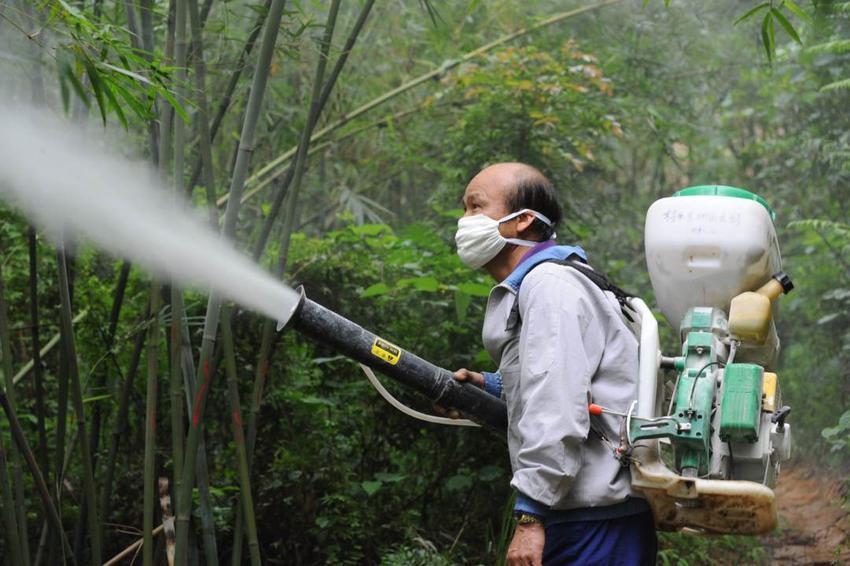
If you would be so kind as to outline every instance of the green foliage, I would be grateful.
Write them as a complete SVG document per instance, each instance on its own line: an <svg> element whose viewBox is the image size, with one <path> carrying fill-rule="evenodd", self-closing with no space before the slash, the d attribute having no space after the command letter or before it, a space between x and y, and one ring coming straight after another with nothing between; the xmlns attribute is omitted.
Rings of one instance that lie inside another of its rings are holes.
<svg viewBox="0 0 850 566"><path fill-rule="evenodd" d="M850 451L850 409L841 415L836 426L823 429L822 435L825 440L832 445L834 450Z"/></svg>
<svg viewBox="0 0 850 566"><path fill-rule="evenodd" d="M802 41L794 26L781 9L785 9L804 21L811 22L810 16L791 0L780 0L776 2L770 0L761 3L747 11L734 22L735 25L754 18L764 12L761 27L761 39L767 59L772 62L776 54L776 25L778 24L792 40L801 45Z"/></svg>
<svg viewBox="0 0 850 566"><path fill-rule="evenodd" d="M456 74L451 90L445 94L462 107L450 140L455 161L469 168L479 167L484 163L512 159L556 169L567 167L579 172L596 159L593 150L602 135L622 136L621 125L610 112L609 98L613 91L611 81L605 77L594 55L580 51L575 41L567 41L555 52L529 47L508 47L488 55L484 63L464 65Z"/></svg>
<svg viewBox="0 0 850 566"><path fill-rule="evenodd" d="M433 544L418 537L413 541L419 544L419 546L402 546L383 556L380 563L381 566L450 566L455 563L448 557L441 555Z"/></svg>
<svg viewBox="0 0 850 566"><path fill-rule="evenodd" d="M498 514L507 495L507 470L493 464L502 462L502 446L482 432L472 435L411 420L384 403L371 388L356 365L316 345L287 334L283 355L276 360L271 372L277 381L270 389L261 422L260 438L283 434L285 440L258 447L258 513L274 516L275 529L259 534L262 540L274 540L278 552L306 554L323 563L391 563L443 564L447 559L433 549L421 547L399 526L416 525L433 541L452 541L468 520L485 526ZM446 233L430 224L412 224L397 232L386 225L349 225L315 240L298 233L293 237L292 272L297 283L304 284L309 296L417 354L450 368L471 365L471 355L480 349L478 337L483 310L483 279L471 276L446 243ZM476 297L468 302L465 321L455 318L455 301L462 288ZM415 395L384 382L402 401L430 413ZM282 502L283 508L301 508L298 519L274 511ZM287 425L282 431L274 415L285 415ZM288 534L284 539L274 534L281 529ZM315 541L316 547L304 547L305 541ZM438 509L453 509L448 515Z"/></svg>
<svg viewBox="0 0 850 566"><path fill-rule="evenodd" d="M657 563L662 566L709 566L715 564L727 564L738 563L755 565L768 563L766 552L757 539L751 537L733 536L704 536L691 533L659 533L659 549Z"/></svg>
<svg viewBox="0 0 850 566"><path fill-rule="evenodd" d="M64 39L55 52L56 63L63 104L69 110L72 90L87 108L93 95L103 123L106 124L108 114L113 114L125 127L129 126L126 109L137 119L146 120L155 118L154 105L157 96L161 96L173 106L184 120L188 120L188 115L171 93L170 70L163 65L157 53L148 53L131 45L127 38L128 30L103 19L64 0L45 0L42 4L48 15L48 25Z"/></svg>

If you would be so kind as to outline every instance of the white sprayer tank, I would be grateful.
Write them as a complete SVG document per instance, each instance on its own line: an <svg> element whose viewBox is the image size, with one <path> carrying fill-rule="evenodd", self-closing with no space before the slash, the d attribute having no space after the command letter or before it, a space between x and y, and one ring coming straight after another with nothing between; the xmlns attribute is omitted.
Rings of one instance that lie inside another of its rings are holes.
<svg viewBox="0 0 850 566"><path fill-rule="evenodd" d="M654 202L647 212L645 228L645 245L648 270L658 305L672 327L678 328L687 310L692 307L716 307L728 312L731 299L740 293L758 288L782 267L773 219L775 214L764 199L746 190L717 185L688 188Z"/></svg>

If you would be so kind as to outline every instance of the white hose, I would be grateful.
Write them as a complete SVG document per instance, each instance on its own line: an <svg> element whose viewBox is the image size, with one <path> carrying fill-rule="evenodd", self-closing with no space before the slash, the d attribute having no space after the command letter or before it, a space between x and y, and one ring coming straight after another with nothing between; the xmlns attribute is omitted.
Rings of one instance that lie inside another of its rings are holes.
<svg viewBox="0 0 850 566"><path fill-rule="evenodd" d="M481 425L470 420L464 419L456 419L441 417L425 414L410 408L399 401L386 390L377 378L370 367L360 364L367 378L380 395L390 404L398 410L413 418L432 423L453 426L459 426L480 427Z"/></svg>

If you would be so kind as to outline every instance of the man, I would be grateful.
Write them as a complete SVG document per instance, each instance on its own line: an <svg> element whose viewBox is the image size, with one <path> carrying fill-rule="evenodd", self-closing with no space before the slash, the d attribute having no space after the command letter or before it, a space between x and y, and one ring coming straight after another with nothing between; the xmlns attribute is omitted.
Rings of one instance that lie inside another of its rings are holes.
<svg viewBox="0 0 850 566"><path fill-rule="evenodd" d="M613 410L626 411L637 394L638 343L623 319L618 301L574 268L551 261L569 259L587 262L582 248L555 245L555 228L562 215L553 186L536 168L520 163L501 163L487 167L470 181L463 196L464 216L458 221L457 244L459 257L472 268L483 268L499 283L490 293L483 329L483 343L499 367L498 373L479 373L460 368L455 374L456 380L467 381L506 401L509 421L508 442L513 475L511 485L516 491L515 516L518 522L507 556L510 566L530 566L572 564L654 564L657 544L653 518L647 503L632 491L628 467L615 456L622 427L619 418L609 415L591 417L588 412L588 400Z"/></svg>

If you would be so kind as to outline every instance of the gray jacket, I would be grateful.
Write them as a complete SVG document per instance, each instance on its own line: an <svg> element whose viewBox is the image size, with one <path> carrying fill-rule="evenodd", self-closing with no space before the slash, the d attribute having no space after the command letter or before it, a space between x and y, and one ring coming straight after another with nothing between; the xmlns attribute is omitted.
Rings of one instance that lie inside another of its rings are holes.
<svg viewBox="0 0 850 566"><path fill-rule="evenodd" d="M566 510L610 506L637 494L632 491L629 472L614 456L612 447L591 430L588 401L624 413L637 396L638 342L623 319L619 304L611 293L605 292L573 268L553 263L544 263L531 270L537 264L577 248L556 247L541 251L526 259L509 278L492 289L488 301L483 330L483 344L498 365L503 389L501 395L507 404L509 426L508 440L513 476L511 483L520 498L553 510ZM617 416L593 416L595 430L601 431L616 448L619 442L621 423ZM512 307L519 298L519 318L511 315Z"/></svg>

